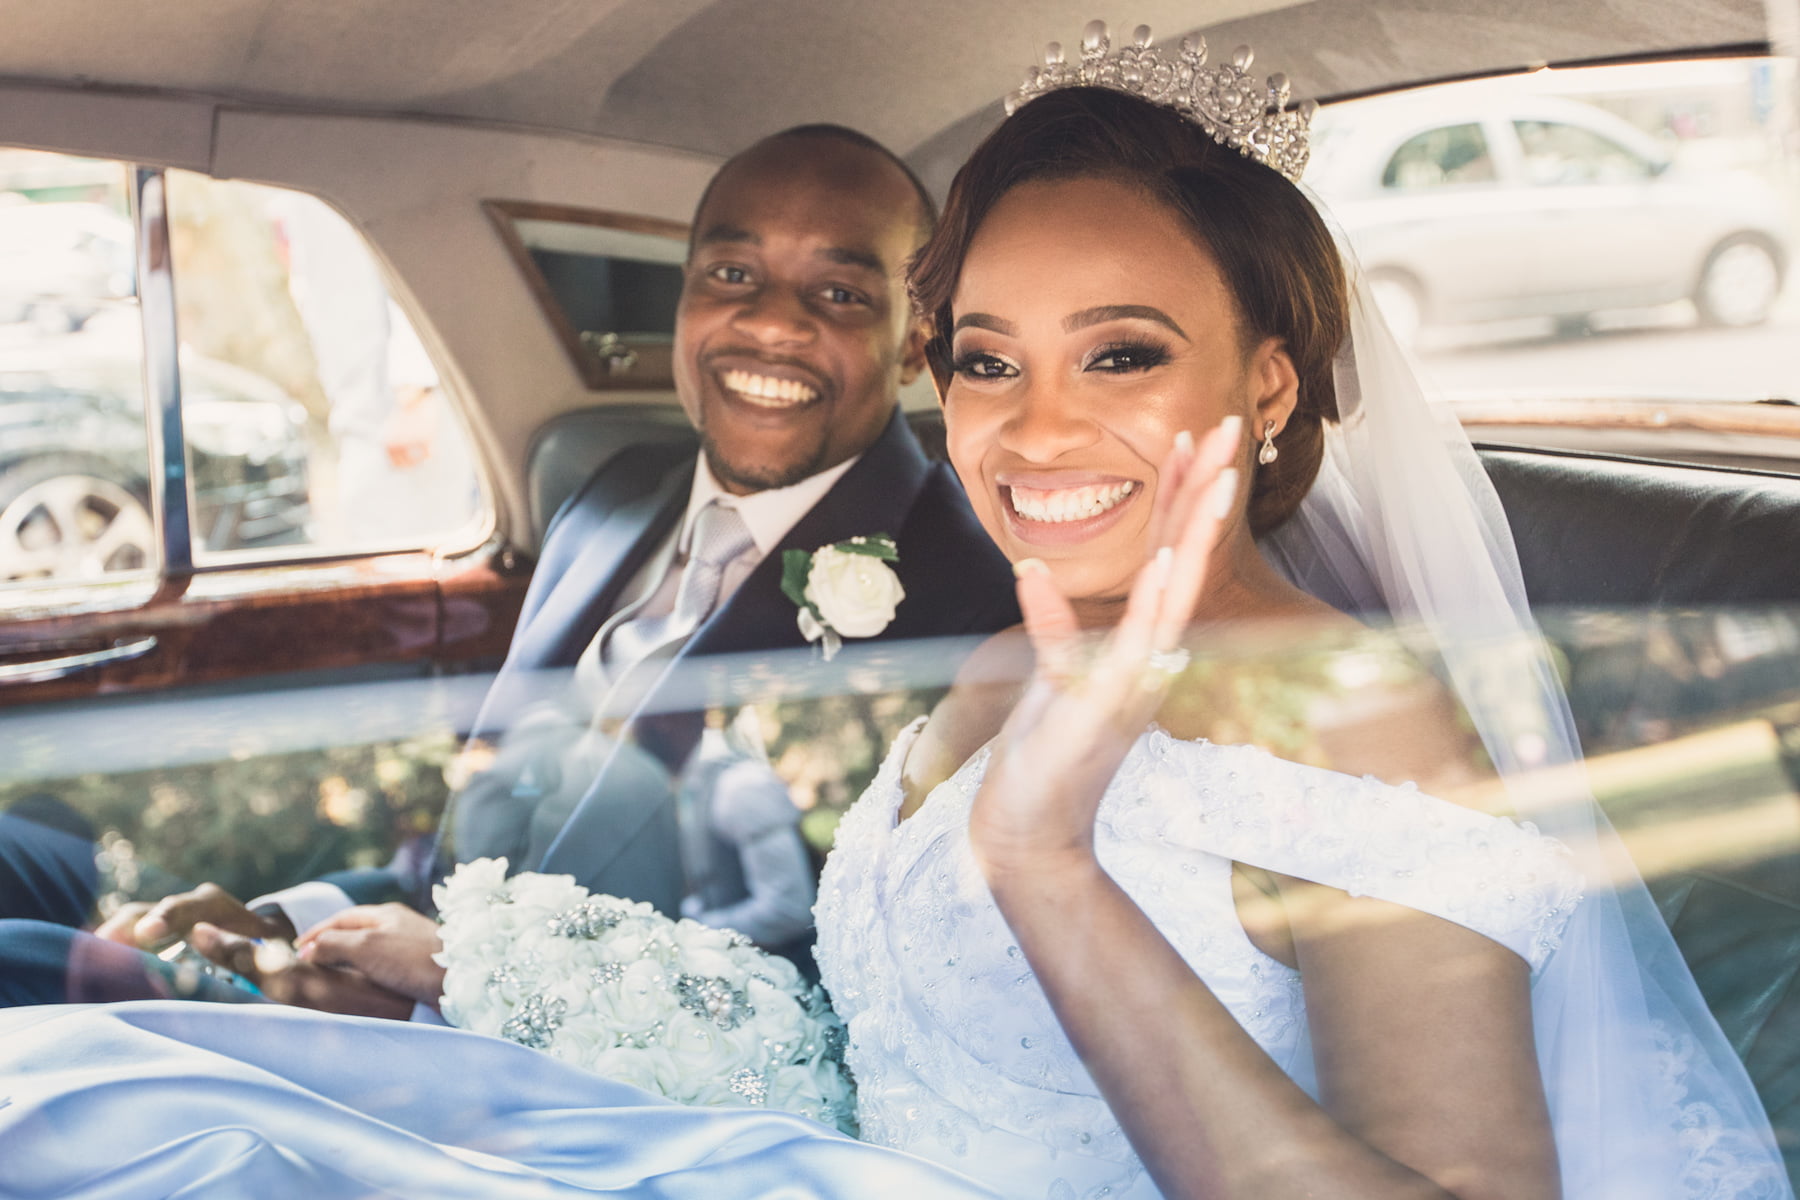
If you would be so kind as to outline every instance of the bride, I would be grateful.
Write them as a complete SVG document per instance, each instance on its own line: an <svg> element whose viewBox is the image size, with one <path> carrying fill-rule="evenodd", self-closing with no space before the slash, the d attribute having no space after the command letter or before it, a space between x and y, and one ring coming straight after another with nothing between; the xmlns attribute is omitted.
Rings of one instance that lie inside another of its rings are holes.
<svg viewBox="0 0 1800 1200"><path fill-rule="evenodd" d="M1241 127L1170 92L1139 45L1116 54L1092 32L1080 68L1056 62L964 168L912 281L932 322L950 454L986 530L1013 560L1036 668L1015 696L995 642L929 719L900 736L875 782L843 822L817 907L823 979L848 1027L864 1145L779 1113L671 1106L498 1039L283 1009L152 1004L0 1013L0 1192L36 1195L894 1195L1631 1198L1791 1196L1765 1118L1615 841L1562 771L1576 754L1560 695L1531 642L1509 536L1466 440L1425 405L1316 211L1290 180L1304 163L1304 124L1255 103ZM1306 765L1234 739L1229 713L1196 691L1185 647L1231 646L1276 622L1284 639L1360 628L1344 613L1384 609L1436 636L1418 682L1382 711L1340 718L1323 764ZM1468 763L1459 705L1507 782L1500 814L1463 803ZM1204 67L1211 94L1245 84L1238 67Z"/></svg>

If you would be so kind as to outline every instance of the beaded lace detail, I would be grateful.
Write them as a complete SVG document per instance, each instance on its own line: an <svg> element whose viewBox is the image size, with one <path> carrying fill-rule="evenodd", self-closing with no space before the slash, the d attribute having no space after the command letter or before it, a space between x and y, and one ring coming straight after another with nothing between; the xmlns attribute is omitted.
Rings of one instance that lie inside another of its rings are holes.
<svg viewBox="0 0 1800 1200"><path fill-rule="evenodd" d="M914 815L897 826L901 766L921 725L915 722L897 741L871 787L842 820L816 907L822 976L848 1029L863 1138L948 1163L1013 1195L1080 1197L1154 1196L1156 1191L1073 1049L992 900L968 849L967 816L989 757L983 749L936 789ZM1515 950L1537 970L1549 958L1582 892L1564 847L1530 827L1457 806L1417 791L1283 761L1253 747L1181 741L1152 730L1129 753L1102 802L1095 835L1099 859L1265 1051L1298 1079L1311 1079L1299 974L1254 947L1238 919L1230 881L1236 860L1399 903L1463 924Z"/></svg>

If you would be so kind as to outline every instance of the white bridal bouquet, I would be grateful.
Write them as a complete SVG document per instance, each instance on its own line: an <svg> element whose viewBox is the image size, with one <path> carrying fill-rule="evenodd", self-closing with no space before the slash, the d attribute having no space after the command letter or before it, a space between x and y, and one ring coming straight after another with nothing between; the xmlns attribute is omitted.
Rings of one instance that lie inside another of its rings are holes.
<svg viewBox="0 0 1800 1200"><path fill-rule="evenodd" d="M762 952L740 934L658 914L650 905L587 892L569 876L522 873L508 880L505 859L483 859L461 865L434 893L442 922L445 1017L459 1027L516 1041L595 1072L690 1104L766 1106L791 1111L855 1134L853 1089L843 1062L844 1030L819 987L806 988L791 962Z"/></svg>

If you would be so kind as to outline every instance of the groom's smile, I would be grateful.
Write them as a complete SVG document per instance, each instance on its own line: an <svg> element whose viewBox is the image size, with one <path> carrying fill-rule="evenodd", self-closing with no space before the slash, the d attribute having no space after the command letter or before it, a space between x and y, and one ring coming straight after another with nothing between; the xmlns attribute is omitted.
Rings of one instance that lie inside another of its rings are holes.
<svg viewBox="0 0 1800 1200"><path fill-rule="evenodd" d="M788 359L773 361L763 358L755 348L728 347L707 353L700 379L702 385L701 408L707 422L702 428L709 441L754 436L759 429L764 434L808 426L818 419L813 410L830 410L834 388L830 379L808 365Z"/></svg>
<svg viewBox="0 0 1800 1200"><path fill-rule="evenodd" d="M733 397L753 408L769 410L786 410L817 400L820 394L818 389L802 381L738 368L731 368L720 373L719 378L725 390Z"/></svg>

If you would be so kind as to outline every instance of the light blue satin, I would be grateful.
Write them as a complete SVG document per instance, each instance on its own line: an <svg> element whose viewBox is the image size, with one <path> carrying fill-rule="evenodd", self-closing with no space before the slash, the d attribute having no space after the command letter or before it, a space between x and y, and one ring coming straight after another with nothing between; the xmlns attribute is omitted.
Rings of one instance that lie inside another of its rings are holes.
<svg viewBox="0 0 1800 1200"><path fill-rule="evenodd" d="M512 1043L454 1029L324 1015L283 1007L144 1002L118 1005L29 1008L0 1012L0 1196L124 1200L265 1197L416 1197L420 1200L503 1200L603 1196L671 1200L992 1197L983 1187L916 1158L854 1141L797 1116L760 1110L687 1108L574 1068Z"/></svg>

